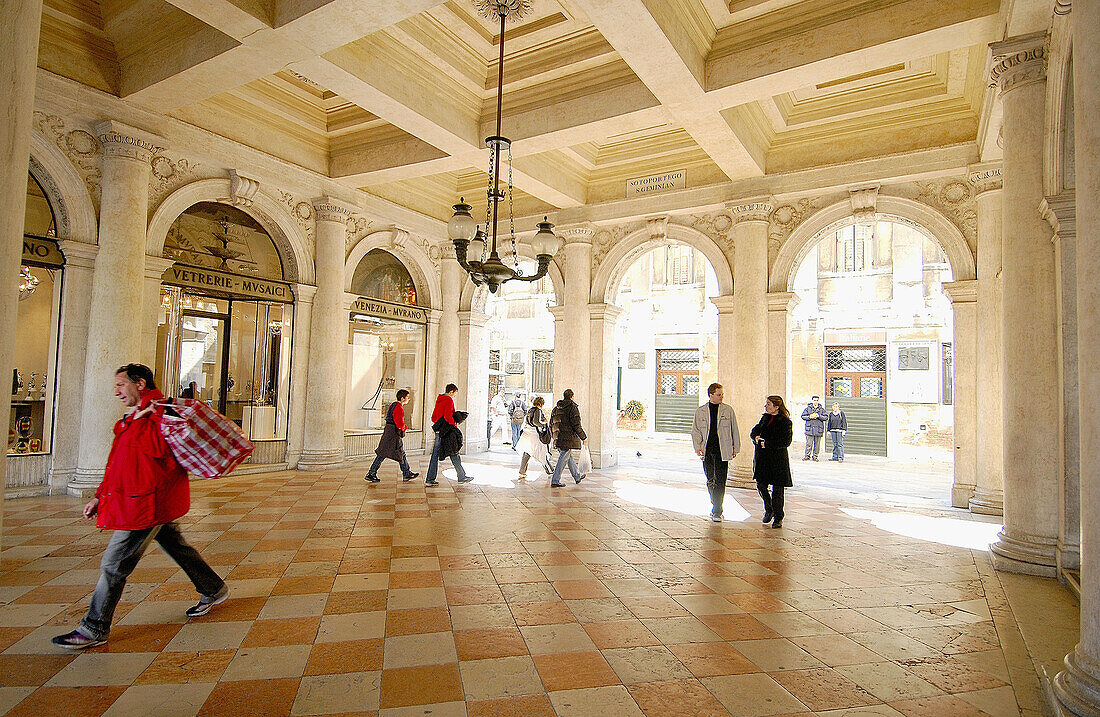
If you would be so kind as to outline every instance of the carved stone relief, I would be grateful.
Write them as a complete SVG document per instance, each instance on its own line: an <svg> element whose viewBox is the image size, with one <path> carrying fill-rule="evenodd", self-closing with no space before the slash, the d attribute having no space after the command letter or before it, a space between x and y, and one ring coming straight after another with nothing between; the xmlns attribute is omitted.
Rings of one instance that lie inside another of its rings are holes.
<svg viewBox="0 0 1100 717"><path fill-rule="evenodd" d="M312 254L315 241L314 236L313 218L314 210L310 202L297 199L292 195L281 190L275 190L275 195L289 210L292 216L302 229L306 236Z"/></svg>
<svg viewBox="0 0 1100 717"><path fill-rule="evenodd" d="M67 129L65 118L35 110L32 115L35 129L52 141L61 149L72 163L84 182L97 212L100 200L100 184L101 174L98 157L102 150L99 141L93 134L82 128Z"/></svg>
<svg viewBox="0 0 1100 717"><path fill-rule="evenodd" d="M783 244L798 226L822 206L822 199L817 197L811 198L801 198L794 202L782 204L772 211L769 231L768 254L769 267L773 265Z"/></svg>
<svg viewBox="0 0 1100 717"><path fill-rule="evenodd" d="M947 216L962 232L972 251L976 251L977 237L977 208L973 196L973 189L965 177L938 180L918 181L911 191L915 194L914 199L937 209Z"/></svg>
<svg viewBox="0 0 1100 717"><path fill-rule="evenodd" d="M347 219L347 229L345 245L345 256L349 255L356 244L368 234L372 232L374 226L373 222L365 217L357 215L353 215Z"/></svg>
<svg viewBox="0 0 1100 717"><path fill-rule="evenodd" d="M734 224L734 219L729 211L725 210L701 215L689 215L688 224L693 228L707 235L723 248L727 256L733 256L734 248L734 242L732 231Z"/></svg>
<svg viewBox="0 0 1100 717"><path fill-rule="evenodd" d="M631 224L617 225L609 227L601 227L596 230L592 240L592 274L595 275L600 265L612 247L626 236L643 227L643 223L633 223ZM564 273L565 265L564 252L559 252L561 268Z"/></svg>
<svg viewBox="0 0 1100 717"><path fill-rule="evenodd" d="M149 196L149 208L151 213L162 199L183 185L194 180L194 175L201 165L180 157L175 158L171 155L161 152L152 158L151 162Z"/></svg>

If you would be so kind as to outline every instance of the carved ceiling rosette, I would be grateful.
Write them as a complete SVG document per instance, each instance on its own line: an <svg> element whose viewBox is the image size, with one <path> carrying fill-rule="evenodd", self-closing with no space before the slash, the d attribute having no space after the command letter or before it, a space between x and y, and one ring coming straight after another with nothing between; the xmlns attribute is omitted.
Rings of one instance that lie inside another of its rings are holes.
<svg viewBox="0 0 1100 717"><path fill-rule="evenodd" d="M55 144L68 158L85 184L97 213L99 208L101 173L99 159L102 149L98 139L90 132L82 128L68 129L64 118L36 110L32 114L35 129Z"/></svg>

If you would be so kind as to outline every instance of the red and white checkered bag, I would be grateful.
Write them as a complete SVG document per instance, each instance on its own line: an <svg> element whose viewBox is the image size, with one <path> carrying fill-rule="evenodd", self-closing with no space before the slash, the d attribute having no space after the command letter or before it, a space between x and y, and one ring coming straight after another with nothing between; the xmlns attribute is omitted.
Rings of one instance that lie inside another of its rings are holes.
<svg viewBox="0 0 1100 717"><path fill-rule="evenodd" d="M189 399L169 399L155 404L163 409L170 409L179 415L174 417L167 410L163 412L160 423L160 431L177 461L186 470L202 478L215 478L229 473L253 452L254 446L242 433L236 424L201 401Z"/></svg>

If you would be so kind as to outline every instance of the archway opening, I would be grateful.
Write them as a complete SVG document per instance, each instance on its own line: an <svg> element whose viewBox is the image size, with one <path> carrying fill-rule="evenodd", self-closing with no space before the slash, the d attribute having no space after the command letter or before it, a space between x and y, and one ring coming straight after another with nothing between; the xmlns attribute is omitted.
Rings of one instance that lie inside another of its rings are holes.
<svg viewBox="0 0 1100 717"><path fill-rule="evenodd" d="M564 390L554 386L555 323L550 308L556 305L556 294L552 278L548 275L534 282L511 281L503 284L497 294L486 294L485 312L489 317L486 326L488 358L488 388L489 406L487 426L490 451L511 453L524 414L535 398L541 396L547 407L553 407L555 390ZM525 276L535 275L538 264L533 260L520 258L518 267ZM568 343L561 341L563 349Z"/></svg>
<svg viewBox="0 0 1100 717"><path fill-rule="evenodd" d="M794 273L792 290L798 299L790 314L788 342L789 367L787 393L796 422L792 458L810 458L799 471L801 482L863 492L889 493L950 501L953 459L953 309L942 285L954 279L947 255L929 232L910 222L881 215L874 223L847 222L827 229L812 241ZM848 464L842 475L826 463L836 460Z"/></svg>

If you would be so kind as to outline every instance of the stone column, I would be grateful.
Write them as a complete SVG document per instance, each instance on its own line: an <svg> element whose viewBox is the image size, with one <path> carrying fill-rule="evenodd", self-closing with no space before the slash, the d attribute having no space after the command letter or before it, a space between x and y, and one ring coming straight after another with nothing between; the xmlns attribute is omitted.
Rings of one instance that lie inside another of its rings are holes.
<svg viewBox="0 0 1100 717"><path fill-rule="evenodd" d="M340 465L344 460L344 413L346 385L346 358L349 327L345 296L345 247L347 224L352 209L329 197L314 199L316 230L315 260L317 289L314 297L310 330L308 375L306 382L306 427L299 467L306 469L321 469Z"/></svg>
<svg viewBox="0 0 1100 717"><path fill-rule="evenodd" d="M785 292L768 292L767 297L768 319L769 368L768 377L768 394L778 395L789 401L788 391L789 377L789 321L790 311L799 303L796 293L783 291ZM763 404L758 407L758 414L763 415Z"/></svg>
<svg viewBox="0 0 1100 717"><path fill-rule="evenodd" d="M467 280L464 271L458 263L452 243L442 244L441 273L441 284L442 306L439 317L439 331L438 348L436 356L436 384L425 388L430 400L433 411L436 395L443 393L447 383L454 383L459 386L459 358L460 354L459 329L459 317L461 294L462 289Z"/></svg>
<svg viewBox="0 0 1100 717"><path fill-rule="evenodd" d="M1097 155L1100 139L1100 39L1095 29L1100 25L1100 5L1094 2L1078 2L1072 6L1075 134L1075 178L1079 232L1077 252L1077 277L1080 425L1081 600L1080 640L1074 652L1066 657L1065 669L1054 678L1054 691L1061 705L1079 717L1100 715L1100 532L1100 419L1093 408L1100 385L1100 369L1094 357L1100 349L1100 220L1100 162Z"/></svg>
<svg viewBox="0 0 1100 717"><path fill-rule="evenodd" d="M140 361L156 370L156 358L158 325L162 312L160 303L161 281L164 272L175 262L163 257L146 255L145 260L142 309L143 318ZM159 387L168 395L172 395L176 387L171 384ZM167 375L166 380L175 381L177 377Z"/></svg>
<svg viewBox="0 0 1100 717"><path fill-rule="evenodd" d="M749 449L748 434L762 410L763 403L768 393L769 375L768 236L770 215L774 207L771 198L762 197L727 205L734 220L734 286L732 306L733 318L732 355L724 355L725 360L732 360L732 381L725 389L726 402L733 406L742 436L742 450L735 459L730 472L741 483L751 480L753 452Z"/></svg>
<svg viewBox="0 0 1100 717"><path fill-rule="evenodd" d="M1001 282L1003 206L1001 166L997 164L971 166L969 180L974 190L978 213L977 277L978 289L977 345L981 348L977 356L977 370L980 377L976 387L978 410L981 416L977 433L976 487L968 505L973 513L1000 516L1003 512L1003 435L1001 330L1003 321L1002 286Z"/></svg>
<svg viewBox="0 0 1100 717"><path fill-rule="evenodd" d="M952 300L954 333L953 340L954 395L953 401L954 445L954 478L952 490L952 503L954 507L967 508L976 488L978 422L977 411L977 344L978 282L974 280L947 283L943 285L944 293ZM983 424L981 431L987 430Z"/></svg>
<svg viewBox="0 0 1100 717"><path fill-rule="evenodd" d="M162 138L114 121L104 121L94 127L103 148L98 252L93 273L89 305L88 341L85 363L78 466L75 478L69 485L69 492L78 496L93 492L101 480L112 440L112 427L122 413L122 406L114 396L113 381L115 369L125 364L143 360L142 343L146 231L148 216L148 189L151 158L167 144Z"/></svg>
<svg viewBox="0 0 1100 717"><path fill-rule="evenodd" d="M306 402L309 353L313 302L317 289L314 285L304 284L295 284L293 290L295 299L293 320L290 375L290 394L288 415L287 448L285 458L288 468L296 468L303 451L306 415Z"/></svg>
<svg viewBox="0 0 1100 717"><path fill-rule="evenodd" d="M43 0L5 0L0 6L0 36L5 40L0 46L0 107L4 108L4 131L0 138L0 164L3 168L0 196L0 276L8 277L0 294L0 370L6 376L11 375L18 308L17 276L19 271L24 220L35 80ZM8 416L10 411L10 393L0 390L0 415ZM0 462L0 486L5 485L6 460ZM0 531L2 531L3 499L0 495Z"/></svg>
<svg viewBox="0 0 1100 717"><path fill-rule="evenodd" d="M565 261L564 272L565 295L563 323L564 341L555 344L555 363L563 361L562 385L555 387L558 399L565 389L572 388L583 415L591 409L580 402L588 399L590 380L589 372L590 364L589 298L591 291L591 267L593 228L584 226L566 229L560 232L565 243L564 252Z"/></svg>
<svg viewBox="0 0 1100 717"><path fill-rule="evenodd" d="M548 409L552 409L554 402L561 397L561 394L569 380L566 369L565 354L568 352L564 348L566 344L565 321L565 308L561 305L557 305L548 308L554 319L554 343L555 351L552 369L552 400ZM558 346L564 347L559 352Z"/></svg>
<svg viewBox="0 0 1100 717"><path fill-rule="evenodd" d="M65 491L76 472L78 458L81 408L83 393L80 389L83 383L85 366L85 349L88 339L88 324L89 310L87 299L91 292L95 258L98 252L98 245L77 241L61 240L59 246L65 258L64 277L61 306L61 342L56 366L57 388L55 407L54 436L52 446L53 461L50 476L50 490Z"/></svg>
<svg viewBox="0 0 1100 717"><path fill-rule="evenodd" d="M1002 327L1004 446L1004 527L991 549L996 569L1045 576L1056 575L1056 547L1058 528L1058 434L1060 398L1049 388L1057 385L1058 375L1054 250L1049 238L1049 228L1037 212L1043 197L1043 159L1046 61L1045 34L1037 33L992 44L994 63L992 77L999 84L1003 108L1003 192L1004 196L1002 270L1004 307Z"/></svg>
<svg viewBox="0 0 1100 717"><path fill-rule="evenodd" d="M1059 367L1060 419L1059 473L1060 479L1057 557L1059 569L1078 569L1080 565L1080 534L1081 524L1080 501L1080 437L1077 294L1076 207L1074 192L1069 191L1057 196L1045 199L1041 207L1043 214L1054 230L1053 237L1058 274L1057 299L1059 321L1058 344Z"/></svg>
<svg viewBox="0 0 1100 717"><path fill-rule="evenodd" d="M587 432L593 468L607 468L617 464L616 438L615 433L617 415L615 405L617 366L615 347L615 335L617 322L624 310L618 306L607 304L593 304L589 306L590 312L590 345L589 392L586 406L582 406L582 424Z"/></svg>
<svg viewBox="0 0 1100 717"><path fill-rule="evenodd" d="M419 427L422 431L421 442L419 446L410 440L411 436L405 440L405 450L414 452L420 449L430 449L430 445L426 445L428 436L433 436L431 429L431 418L437 393L437 361L427 361L425 368L425 382L422 396L417 397L421 405L421 419ZM426 331L426 357L438 357L440 340L440 312L436 310L429 310Z"/></svg>
<svg viewBox="0 0 1100 717"><path fill-rule="evenodd" d="M463 427L464 439L463 453L467 454L483 452L489 448L486 436L486 428L488 417L488 354L486 325L490 315L476 311L463 311L458 314L459 325L458 380L454 382L459 386L460 392L456 399L456 409L467 411L469 415Z"/></svg>

